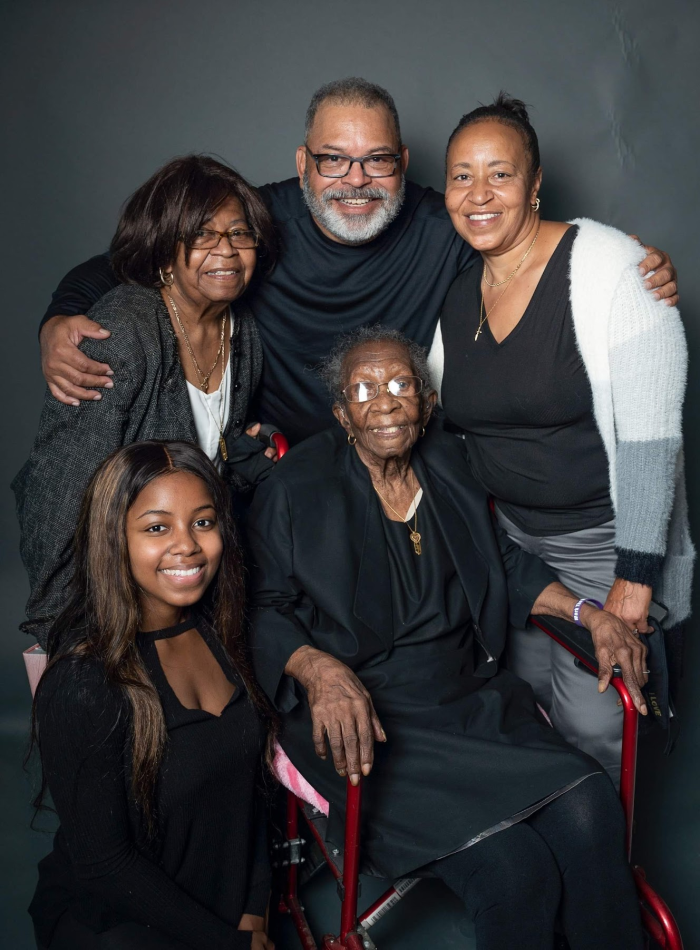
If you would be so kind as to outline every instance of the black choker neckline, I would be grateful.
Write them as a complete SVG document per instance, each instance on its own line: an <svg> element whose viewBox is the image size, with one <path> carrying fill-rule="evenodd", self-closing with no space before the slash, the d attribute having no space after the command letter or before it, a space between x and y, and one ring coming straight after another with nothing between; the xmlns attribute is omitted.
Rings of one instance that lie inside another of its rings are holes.
<svg viewBox="0 0 700 950"><path fill-rule="evenodd" d="M141 637L156 640L175 637L191 629L196 628L198 621L196 614L192 614L188 619L169 627L153 631L139 631L137 636Z"/></svg>

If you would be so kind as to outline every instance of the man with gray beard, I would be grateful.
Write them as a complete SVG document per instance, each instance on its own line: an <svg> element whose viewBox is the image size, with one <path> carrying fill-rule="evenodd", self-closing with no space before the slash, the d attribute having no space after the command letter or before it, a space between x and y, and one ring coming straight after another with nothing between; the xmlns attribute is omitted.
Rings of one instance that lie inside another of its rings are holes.
<svg viewBox="0 0 700 950"><path fill-rule="evenodd" d="M330 350L337 335L375 322L400 330L423 346L430 345L444 297L454 278L475 260L474 251L454 232L440 193L405 180L409 151L402 141L397 110L389 92L363 79L353 78L328 83L314 94L307 112L304 144L297 149L297 177L260 188L274 219L282 248L275 272L246 295L258 325L265 355L257 417L277 425L293 443L328 427L334 421L325 389L313 369ZM75 268L61 281L43 321L41 337L44 374L55 397L75 406L80 399L101 398L92 388L110 384L107 365L88 360L76 347L84 336L104 337L107 333L81 315L117 282L106 254ZM667 298L675 294L674 271L667 256L656 251L645 263L649 269L655 266L654 286Z"/></svg>

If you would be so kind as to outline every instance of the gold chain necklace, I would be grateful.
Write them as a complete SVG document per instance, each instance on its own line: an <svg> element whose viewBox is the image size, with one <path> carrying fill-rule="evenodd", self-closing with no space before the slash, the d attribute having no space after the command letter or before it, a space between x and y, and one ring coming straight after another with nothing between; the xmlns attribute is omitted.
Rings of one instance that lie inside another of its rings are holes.
<svg viewBox="0 0 700 950"><path fill-rule="evenodd" d="M480 311L478 328L474 338L476 343L481 333L484 324L504 295L510 285L510 282L515 276L533 248L540 232L541 222L531 243L520 262L514 270L505 280L492 284L486 279L486 264L484 264L484 270L482 276L483 281L490 287L494 287L501 286L504 282L506 286L490 309L485 311L484 296L482 291L481 298Z"/></svg>
<svg viewBox="0 0 700 950"><path fill-rule="evenodd" d="M182 333L185 344L200 381L200 388L204 393L208 393L209 381L224 351L225 345L225 330L228 308L225 308L222 319L220 343L214 363L209 371L206 375L202 373L192 348L186 331L172 296L166 292L174 313L176 319Z"/></svg>
<svg viewBox="0 0 700 950"><path fill-rule="evenodd" d="M209 415L219 430L219 448L223 462L228 461L228 456L226 442L224 436L224 416L230 397L229 388L226 384L230 378L230 374L225 367L222 378L221 387L221 393L219 411L219 419L217 420L213 413L206 397L207 393L203 393L201 398ZM233 337L233 331L231 335Z"/></svg>
<svg viewBox="0 0 700 950"><path fill-rule="evenodd" d="M415 555L419 555L422 553L421 540L421 536L417 531L417 505L415 501L416 494L415 489L415 484L413 471L411 469L411 482L415 508L414 509L414 525L412 530L408 522L408 518L402 517L398 511L396 511L373 484L375 491L387 506L407 527L409 531L410 540L413 542Z"/></svg>

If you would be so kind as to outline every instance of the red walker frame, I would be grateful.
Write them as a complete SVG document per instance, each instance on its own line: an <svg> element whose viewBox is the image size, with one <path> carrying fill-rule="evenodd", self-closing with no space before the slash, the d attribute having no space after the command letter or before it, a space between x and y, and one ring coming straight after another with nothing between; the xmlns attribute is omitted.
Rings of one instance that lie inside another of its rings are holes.
<svg viewBox="0 0 700 950"><path fill-rule="evenodd" d="M373 950L375 946L368 933L369 928L418 883L419 879L400 879L359 916L357 911L359 870L361 783L354 787L347 779L345 845L342 869L337 856L329 854L326 844L307 814L309 806L291 792L287 792L286 839L284 846L289 849L289 862L284 891L279 902L279 911L290 914L304 950L320 949L310 929L298 895L298 867L303 840L299 836L299 813L304 817L309 828L339 886L342 903L339 936L324 934L320 950ZM638 713L617 667L612 684L619 694L623 708L622 762L620 797L626 819L626 841L628 857L631 857L638 729ZM668 906L649 884L641 867L634 866L633 871L639 897L642 920L646 933L663 950L683 950L683 942L676 922ZM588 654L568 639L566 629L571 623L531 617L533 623L566 649L588 669L597 675L597 667Z"/></svg>

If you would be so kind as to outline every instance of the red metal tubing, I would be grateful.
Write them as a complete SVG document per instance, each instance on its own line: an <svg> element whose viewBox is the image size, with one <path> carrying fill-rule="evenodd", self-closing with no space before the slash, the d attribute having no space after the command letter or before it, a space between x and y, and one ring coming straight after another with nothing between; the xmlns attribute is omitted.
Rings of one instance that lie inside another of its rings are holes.
<svg viewBox="0 0 700 950"><path fill-rule="evenodd" d="M282 458L289 449L289 443L285 436L278 432L272 433L271 439L277 451L278 460Z"/></svg>
<svg viewBox="0 0 700 950"><path fill-rule="evenodd" d="M633 870L637 888L642 904L642 915L645 926L650 934L664 950L683 950L683 941L677 924L670 910L664 901L653 889L646 880L642 868L636 867Z"/></svg>
<svg viewBox="0 0 700 950"><path fill-rule="evenodd" d="M318 950L318 946L313 936L298 898L295 897L287 900L288 908L303 950Z"/></svg>
<svg viewBox="0 0 700 950"><path fill-rule="evenodd" d="M341 914L341 927L340 939L343 944L349 933L355 930L357 919L358 884L359 868L361 802L361 779L357 786L353 786L348 777L346 790L345 848L344 852L343 883L344 887Z"/></svg>
<svg viewBox="0 0 700 950"><path fill-rule="evenodd" d="M622 679L618 677L611 680L611 684L617 691L623 706L623 726L621 764L620 797L626 821L626 844L628 860L631 860L636 778L637 745L638 735L638 713L630 695Z"/></svg>
<svg viewBox="0 0 700 950"><path fill-rule="evenodd" d="M288 791L287 796L286 832L288 841L298 838L298 814L299 816L297 801L294 795ZM287 881L287 892L285 896L290 910L292 902L297 901L297 874L298 870L297 865L290 864L288 868Z"/></svg>

